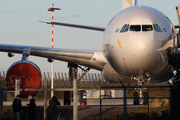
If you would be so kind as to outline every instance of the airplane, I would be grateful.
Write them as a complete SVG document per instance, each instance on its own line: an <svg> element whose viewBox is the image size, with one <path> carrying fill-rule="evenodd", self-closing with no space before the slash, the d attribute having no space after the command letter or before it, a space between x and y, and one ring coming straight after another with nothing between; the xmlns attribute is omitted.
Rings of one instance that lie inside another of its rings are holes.
<svg viewBox="0 0 180 120"><path fill-rule="evenodd" d="M173 72L172 67L168 64L168 60L166 54L168 48L178 52L180 51L177 49L178 43L178 38L175 32L179 25L174 26L168 17L157 9L148 6L138 5L136 0L123 0L122 10L113 17L109 23L106 28L91 26L73 24L57 22L47 21L39 21L44 23L65 26L105 32L103 34L103 50L98 51L88 50L79 50L71 49L53 48L41 47L17 45L4 44L0 44L0 52L8 52L8 56L12 57L15 53L22 54L22 60L18 61L11 65L6 74L6 85L10 90L14 90L14 82L11 82L14 80L12 76L21 76L22 81L31 77L36 77L35 81L38 81L36 85L29 87L30 88L39 88L41 84L40 82L42 77L40 69L36 64L28 60L29 55L41 57L48 58L50 62L53 60L58 60L67 62L70 65L84 66L88 68L84 71L91 69L95 69L101 71L103 77L106 81L113 82L120 82L124 83L137 82L138 85L142 85L146 83L152 82L153 83L166 81L170 79L169 72ZM24 92L20 95L25 96L28 94ZM36 95L38 93L33 91L32 95ZM28 87L25 83L24 88ZM146 92L143 96L147 96Z"/></svg>

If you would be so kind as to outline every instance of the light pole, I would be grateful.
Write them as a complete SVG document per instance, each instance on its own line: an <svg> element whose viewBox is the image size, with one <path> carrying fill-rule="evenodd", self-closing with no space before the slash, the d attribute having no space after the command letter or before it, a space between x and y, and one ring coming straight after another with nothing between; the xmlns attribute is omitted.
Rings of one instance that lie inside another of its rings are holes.
<svg viewBox="0 0 180 120"><path fill-rule="evenodd" d="M53 76L53 62L52 60L51 67L51 89L53 89L53 81L54 83ZM59 8L54 8L54 4L52 4L52 8L49 8L48 11L52 11L52 22L54 18L53 19L54 15L53 17L53 12L56 10L62 10ZM53 42L53 23L52 25L52 46L51 44L52 48L54 47ZM54 91L51 91L51 97L54 95Z"/></svg>

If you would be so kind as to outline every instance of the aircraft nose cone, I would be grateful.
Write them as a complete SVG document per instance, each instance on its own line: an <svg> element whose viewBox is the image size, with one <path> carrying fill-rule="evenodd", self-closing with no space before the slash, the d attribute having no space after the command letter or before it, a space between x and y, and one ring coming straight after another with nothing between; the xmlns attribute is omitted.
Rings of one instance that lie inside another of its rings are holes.
<svg viewBox="0 0 180 120"><path fill-rule="evenodd" d="M131 51L134 57L138 59L139 58L145 58L149 57L152 53L154 48L153 45L154 44L153 41L153 35L152 35L148 33L134 33L132 34L130 40L131 38L131 43L133 43L131 47L132 49L132 51Z"/></svg>
<svg viewBox="0 0 180 120"><path fill-rule="evenodd" d="M138 47L140 50L144 50L146 47L147 46L143 43L139 43Z"/></svg>

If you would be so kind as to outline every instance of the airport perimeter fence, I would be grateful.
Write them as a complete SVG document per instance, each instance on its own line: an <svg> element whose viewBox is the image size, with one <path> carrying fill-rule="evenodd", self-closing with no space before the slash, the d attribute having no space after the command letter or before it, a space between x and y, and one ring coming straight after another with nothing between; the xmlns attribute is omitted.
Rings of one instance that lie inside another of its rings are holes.
<svg viewBox="0 0 180 120"><path fill-rule="evenodd" d="M104 80L100 73L87 73L79 80L79 79L82 75L84 73L78 73L77 76L78 83L76 84L79 86L95 86L93 87L100 86L122 86L122 84L120 83L112 83ZM53 78L54 82L54 85L58 87L63 86L70 87L72 86L72 82L70 80L68 73L64 73L54 72L54 78L53 76L54 80ZM42 80L47 79L47 84L50 85L51 83L51 73L49 72L44 72L42 76ZM161 83L154 83L144 84L147 86L167 86L168 84L167 82L163 82ZM4 81L5 79L5 73L6 75L5 71L0 71L0 81ZM125 86L133 86L137 85L137 82L135 82L128 84L129 83L124 83ZM0 83L0 86L4 86L5 85L1 85ZM114 77L117 78L119 77Z"/></svg>
<svg viewBox="0 0 180 120"><path fill-rule="evenodd" d="M78 85L94 86L95 90L96 85L99 86L99 85L103 86L122 86L121 83L111 83L107 82L101 78L100 74L95 73L97 74L86 74L78 83ZM162 99L164 98L169 99L169 96L172 100L173 96L177 96L178 93L170 95L171 91L169 87L168 86L168 91L167 89L160 89L158 90L154 89L154 86L149 90L147 89L149 95L149 99ZM71 82L69 81L68 74L66 73L54 73L54 82L56 86L67 86L67 88L70 88L71 86ZM126 100L129 99L133 99L133 97L128 96L128 94L133 94L134 91L133 91L135 87L133 87L132 90L128 89L127 91L127 97L122 96L121 98L120 95L118 99L122 99ZM43 80L45 80L45 78L50 86L51 82L50 73L44 73ZM174 103L171 103L170 108L170 116L172 116L172 113L176 113L173 111L179 111L179 109L173 110ZM5 80L5 72L0 72L0 80L3 81ZM159 86L167 86L168 83L157 83L153 85ZM107 99L117 99L115 95L115 98L111 97L107 97ZM37 86L33 83L34 84L30 84L33 82L29 82L28 85L33 85ZM78 74L77 79L80 78L81 74ZM126 110L123 111L127 114L127 107L126 105ZM117 88L113 88L109 87L111 88L105 88L108 89L115 89ZM104 96L106 94L101 93L100 94ZM149 107L148 110L148 116L149 114ZM179 90L174 91L177 92L179 92ZM106 99L106 97L103 97L103 99ZM178 102L179 100L179 95L178 97ZM35 78L31 78L29 79L33 79ZM151 86L154 84L150 84ZM10 82L13 83L13 81ZM129 85L124 85L127 86ZM102 86L102 88L101 91L103 88ZM156 97L153 96L155 95ZM131 85L133 85L132 83ZM31 88L33 88L32 86ZM107 90L106 91L107 93Z"/></svg>

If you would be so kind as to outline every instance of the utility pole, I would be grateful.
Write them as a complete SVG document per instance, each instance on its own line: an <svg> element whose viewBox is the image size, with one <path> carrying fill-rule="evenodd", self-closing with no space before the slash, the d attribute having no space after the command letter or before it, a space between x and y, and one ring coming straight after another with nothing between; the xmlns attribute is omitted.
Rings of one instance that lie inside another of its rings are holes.
<svg viewBox="0 0 180 120"><path fill-rule="evenodd" d="M53 82L54 82L53 77L54 72L53 71L53 62L52 60L51 67L51 89L55 88L54 87ZM52 11L52 21L54 20L53 16L54 18L53 13L55 10L62 10L59 8L54 8L54 4L52 4L52 8L49 8L48 11ZM54 44L53 41L54 43L53 38L53 31L54 33L53 28L53 23L52 26L52 45L51 45L53 49L54 46ZM54 91L52 89L51 94L51 98L54 94Z"/></svg>

